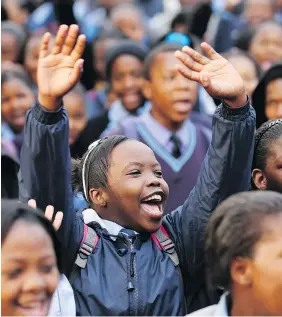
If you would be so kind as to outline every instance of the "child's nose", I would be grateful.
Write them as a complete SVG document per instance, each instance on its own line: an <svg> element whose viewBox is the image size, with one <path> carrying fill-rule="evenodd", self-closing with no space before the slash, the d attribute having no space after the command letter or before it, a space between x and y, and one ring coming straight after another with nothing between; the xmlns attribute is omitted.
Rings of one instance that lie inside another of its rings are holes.
<svg viewBox="0 0 282 317"><path fill-rule="evenodd" d="M157 176L153 175L149 177L148 176L147 185L147 186L152 187L150 186L156 187L160 187L160 180Z"/></svg>
<svg viewBox="0 0 282 317"><path fill-rule="evenodd" d="M28 292L38 292L44 290L46 285L45 280L39 272L33 272L29 274L28 278L26 278L24 283L23 286L23 291Z"/></svg>

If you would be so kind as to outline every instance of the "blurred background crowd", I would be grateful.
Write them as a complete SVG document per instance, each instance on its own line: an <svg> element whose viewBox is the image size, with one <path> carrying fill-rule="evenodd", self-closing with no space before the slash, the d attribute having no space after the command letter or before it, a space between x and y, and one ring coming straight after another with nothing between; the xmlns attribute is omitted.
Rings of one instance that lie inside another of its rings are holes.
<svg viewBox="0 0 282 317"><path fill-rule="evenodd" d="M89 144L102 135L108 134L121 124L126 116L143 116L152 133L146 142L153 148L152 142L162 140L162 128L170 131L177 130L178 137L174 138L168 149L177 158L181 153L181 146L187 151L192 140L185 140L184 133L174 127L176 121L180 126L190 118L193 124L205 130L205 141L196 140L200 153L194 163L189 162L195 173L187 185L189 190L194 186L202 160L207 149L211 133L211 117L220 101L212 98L199 86L180 83L174 84L173 74L169 73L169 65L174 63L174 59L166 60L164 65L158 65L157 73L161 75L153 81L154 96L148 96L143 86L143 74L152 72L144 62L145 58L154 47L164 44L163 51L172 51L187 45L201 52L200 41L206 41L233 64L243 78L248 93L257 112L257 128L268 120L282 118L282 0L69 0L55 0L51 1L33 0L3 0L1 7L2 18L1 29L1 68L2 158L2 196L10 198L18 197L16 173L18 169L19 155L23 137L23 131L26 111L35 101L37 90L37 64L42 34L47 31L54 35L60 24L79 24L81 33L86 34L87 44L83 57L85 61L81 82L65 96L64 103L69 115L70 123L70 148L73 157L80 157L86 151ZM173 111L172 102L168 101L174 90L181 89L178 85L184 85L189 94L183 98L187 108L183 116L176 118L179 110ZM163 104L161 109L153 109L162 126L160 129L144 115L151 107L152 97L155 103ZM170 177L172 184L184 185L181 176ZM171 201L168 205L169 210L183 202L174 199L171 192ZM167 70L167 74L162 75L163 68ZM166 179L171 176L167 171Z"/></svg>

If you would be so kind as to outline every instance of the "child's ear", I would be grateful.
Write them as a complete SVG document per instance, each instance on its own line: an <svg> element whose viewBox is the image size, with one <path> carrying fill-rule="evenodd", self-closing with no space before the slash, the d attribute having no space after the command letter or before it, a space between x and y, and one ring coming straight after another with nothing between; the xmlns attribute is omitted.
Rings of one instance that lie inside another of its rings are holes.
<svg viewBox="0 0 282 317"><path fill-rule="evenodd" d="M266 190L267 188L267 180L265 174L259 169L254 169L252 172L252 178L255 185L257 189L262 190Z"/></svg>
<svg viewBox="0 0 282 317"><path fill-rule="evenodd" d="M242 286L249 287L252 285L253 275L253 269L252 260L248 258L241 257L237 257L239 258L234 259L231 265L230 269L230 273L232 281Z"/></svg>
<svg viewBox="0 0 282 317"><path fill-rule="evenodd" d="M142 89L143 95L144 95L146 99L151 100L152 98L152 93L151 82L149 80L145 79L144 78L142 85Z"/></svg>
<svg viewBox="0 0 282 317"><path fill-rule="evenodd" d="M95 205L102 207L106 207L107 205L107 195L105 191L101 189L90 189L89 194L90 199L93 203Z"/></svg>

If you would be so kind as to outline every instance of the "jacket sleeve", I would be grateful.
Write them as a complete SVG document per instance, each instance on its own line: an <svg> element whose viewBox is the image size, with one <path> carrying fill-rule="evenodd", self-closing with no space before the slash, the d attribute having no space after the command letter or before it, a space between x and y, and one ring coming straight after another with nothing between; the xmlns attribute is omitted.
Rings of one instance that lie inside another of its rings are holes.
<svg viewBox="0 0 282 317"><path fill-rule="evenodd" d="M239 192L248 190L251 174L251 166L253 154L253 149L255 126L255 112L248 102L245 106L236 109L232 109L224 105L219 106L213 118L213 130L212 141L205 158L196 184L183 205L164 218L164 225L166 226L175 242L182 269L189 280L191 286L191 279L195 278L198 285L204 280L205 272L203 271L204 253L204 233L209 217L218 204L231 195Z"/></svg>
<svg viewBox="0 0 282 317"><path fill-rule="evenodd" d="M69 146L69 137L68 118L65 109L61 108L56 112L48 112L37 103L37 104L30 109L27 114L24 131L24 141L21 152L19 178L20 200L26 202L30 199L35 199L37 203L37 207L43 210L49 205L53 205L56 211L64 211L64 216L63 221L58 233L58 237L65 251L69 242L73 242L75 236L73 231L77 225L76 214L73 208L73 198L71 184L71 166ZM77 237L79 242L79 233ZM78 231L82 229L76 228Z"/></svg>

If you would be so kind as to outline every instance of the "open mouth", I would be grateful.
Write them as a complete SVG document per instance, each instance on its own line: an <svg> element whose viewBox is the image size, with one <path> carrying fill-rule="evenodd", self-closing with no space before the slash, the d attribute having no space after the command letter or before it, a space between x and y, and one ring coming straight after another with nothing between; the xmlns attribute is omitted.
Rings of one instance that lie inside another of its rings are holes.
<svg viewBox="0 0 282 317"><path fill-rule="evenodd" d="M191 100L186 99L184 100L180 100L176 101L173 103L173 107L179 112L187 112L191 111L193 106Z"/></svg>
<svg viewBox="0 0 282 317"><path fill-rule="evenodd" d="M16 113L12 115L11 118L13 122L20 124L23 122L25 122L25 113Z"/></svg>
<svg viewBox="0 0 282 317"><path fill-rule="evenodd" d="M141 206L143 210L147 214L152 218L158 220L162 217L163 213L163 203L165 199L165 196L163 192L161 191L157 191L159 192L155 192L150 195L146 197L141 200Z"/></svg>
<svg viewBox="0 0 282 317"><path fill-rule="evenodd" d="M138 102L140 99L140 93L136 91L132 91L132 92L125 93L123 96L123 101L127 103L131 103Z"/></svg>
<svg viewBox="0 0 282 317"><path fill-rule="evenodd" d="M21 311L22 315L31 316L46 316L48 313L50 302L49 300L44 300L40 301L37 301L24 304L16 303L17 308Z"/></svg>

